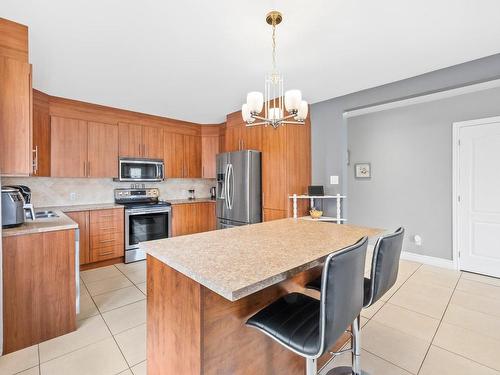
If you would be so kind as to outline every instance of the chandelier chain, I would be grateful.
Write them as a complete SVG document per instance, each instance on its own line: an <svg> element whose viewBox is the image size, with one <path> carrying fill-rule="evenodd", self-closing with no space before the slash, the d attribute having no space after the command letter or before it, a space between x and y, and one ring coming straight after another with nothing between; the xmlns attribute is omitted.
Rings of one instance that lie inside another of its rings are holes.
<svg viewBox="0 0 500 375"><path fill-rule="evenodd" d="M273 70L275 73L277 69L276 68L277 64L276 63L276 26L274 22L273 21L272 30L272 47L273 53L272 51L273 66Z"/></svg>

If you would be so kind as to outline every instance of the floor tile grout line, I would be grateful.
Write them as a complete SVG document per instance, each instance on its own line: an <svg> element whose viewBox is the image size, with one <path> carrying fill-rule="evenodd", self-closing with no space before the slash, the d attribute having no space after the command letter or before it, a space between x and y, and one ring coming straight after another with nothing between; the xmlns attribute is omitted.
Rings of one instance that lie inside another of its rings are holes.
<svg viewBox="0 0 500 375"><path fill-rule="evenodd" d="M490 369L494 371L499 372L500 370L489 366L483 363L481 363L473 359L466 357L461 354L454 352L448 349L438 345L432 345L442 350L452 354L469 361L480 366Z"/></svg>
<svg viewBox="0 0 500 375"><path fill-rule="evenodd" d="M433 345L435 338L438 333L440 328L442 325L444 317L445 316L452 299L454 294L456 290L456 288L462 277L462 272L460 272L460 274L456 282L452 292L448 300L446 307L443 312L437 328L432 338L431 342L429 346L419 367L417 374L421 374L420 373L430 350Z"/></svg>
<svg viewBox="0 0 500 375"><path fill-rule="evenodd" d="M403 370L408 373L413 375L417 375L419 373L414 373L411 371L401 366L396 364L391 361L376 354L364 348L361 349L380 359L398 368Z"/></svg>
<svg viewBox="0 0 500 375"><path fill-rule="evenodd" d="M126 274L117 267L115 266L117 265L114 265L116 269L124 275L140 292L144 294L141 289L137 287L137 284L140 284L138 283L136 283L129 278ZM144 281L145 282L148 280ZM143 283L142 281L141 284Z"/></svg>

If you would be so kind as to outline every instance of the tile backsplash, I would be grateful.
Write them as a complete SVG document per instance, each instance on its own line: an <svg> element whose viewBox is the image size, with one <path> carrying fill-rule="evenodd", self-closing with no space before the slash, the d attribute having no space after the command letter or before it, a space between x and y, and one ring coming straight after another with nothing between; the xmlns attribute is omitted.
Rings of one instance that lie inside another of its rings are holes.
<svg viewBox="0 0 500 375"><path fill-rule="evenodd" d="M130 183L116 182L111 179L73 178L29 177L6 177L2 179L2 185L25 185L31 188L32 192L32 201L35 207L105 203L109 203L114 201L113 189L117 188L130 187ZM159 188L162 200L175 199L184 199L188 198L188 189L195 189L195 196L198 198L205 198L210 196L210 188L216 186L215 179L169 179L159 183L146 183L146 187L155 187Z"/></svg>

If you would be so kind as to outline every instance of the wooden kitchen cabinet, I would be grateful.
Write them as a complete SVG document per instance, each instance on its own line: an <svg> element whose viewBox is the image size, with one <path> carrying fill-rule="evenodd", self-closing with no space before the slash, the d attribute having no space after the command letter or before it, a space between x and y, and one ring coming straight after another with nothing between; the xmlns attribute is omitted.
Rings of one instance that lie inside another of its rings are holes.
<svg viewBox="0 0 500 375"><path fill-rule="evenodd" d="M262 138L263 126L247 127L241 116L241 112L235 112L227 116L225 140L225 148L227 152L245 150L254 150L261 151L262 147Z"/></svg>
<svg viewBox="0 0 500 375"><path fill-rule="evenodd" d="M148 158L163 159L163 131L160 127L147 126L125 123L119 123L119 157L129 157Z"/></svg>
<svg viewBox="0 0 500 375"><path fill-rule="evenodd" d="M277 129L269 128L265 128L266 132L263 136L262 147L262 180L263 202L263 208L279 210L286 210L288 202L287 192L287 167L286 132L287 128L281 126ZM303 193L302 191L297 193Z"/></svg>
<svg viewBox="0 0 500 375"><path fill-rule="evenodd" d="M118 151L118 130L117 125L105 124L52 116L50 125L51 137L51 177L118 177L117 165Z"/></svg>
<svg viewBox="0 0 500 375"><path fill-rule="evenodd" d="M115 209L95 210L90 211L89 223L90 233L90 262L97 262L124 256L124 211L120 208Z"/></svg>
<svg viewBox="0 0 500 375"><path fill-rule="evenodd" d="M190 135L185 135L174 133L164 132L163 150L164 154L163 159L165 163L166 178L201 178L201 163L202 144L200 136Z"/></svg>
<svg viewBox="0 0 500 375"><path fill-rule="evenodd" d="M276 220L283 219L287 217L287 211L285 210L264 209L263 209L263 221L266 222Z"/></svg>
<svg viewBox="0 0 500 375"><path fill-rule="evenodd" d="M200 178L202 173L201 168L201 149L202 145L200 136L184 135L184 175L185 178Z"/></svg>
<svg viewBox="0 0 500 375"><path fill-rule="evenodd" d="M90 238L89 215L89 211L79 211L75 212L69 212L65 214L78 224L79 232L79 255L80 265L90 263Z"/></svg>
<svg viewBox="0 0 500 375"><path fill-rule="evenodd" d="M51 177L87 177L88 137L87 126L87 122L81 120L58 117L51 117Z"/></svg>
<svg viewBox="0 0 500 375"><path fill-rule="evenodd" d="M172 205L172 236L178 236L191 234L214 230L216 229L216 221L215 202L196 202L192 203L178 204Z"/></svg>
<svg viewBox="0 0 500 375"><path fill-rule="evenodd" d="M118 126L116 125L105 124L94 122L88 122L88 167L87 176L96 178L101 177L118 177Z"/></svg>
<svg viewBox="0 0 500 375"><path fill-rule="evenodd" d="M124 256L124 213L122 208L110 209L70 212L65 213L78 224L80 231L80 266L102 261L118 258Z"/></svg>
<svg viewBox="0 0 500 375"><path fill-rule="evenodd" d="M183 178L184 168L184 137L182 134L167 132L165 130L164 135L164 157L163 157L165 165L165 178Z"/></svg>
<svg viewBox="0 0 500 375"><path fill-rule="evenodd" d="M219 152L219 136L202 136L201 140L202 144L201 146L202 152L202 178L216 178L216 156Z"/></svg>
<svg viewBox="0 0 500 375"><path fill-rule="evenodd" d="M32 145L34 154L33 157L33 170L32 175L42 177L40 176L50 177L51 132L50 127L49 100L49 96L37 90L33 90L33 117L32 130L33 138Z"/></svg>
<svg viewBox="0 0 500 375"><path fill-rule="evenodd" d="M5 175L17 175L28 176L32 173L31 124L31 69L28 63L14 59L0 56L0 167L0 174Z"/></svg>
<svg viewBox="0 0 500 375"><path fill-rule="evenodd" d="M28 347L50 339L76 330L75 233L75 229L7 237L3 237L3 298L4 354Z"/></svg>

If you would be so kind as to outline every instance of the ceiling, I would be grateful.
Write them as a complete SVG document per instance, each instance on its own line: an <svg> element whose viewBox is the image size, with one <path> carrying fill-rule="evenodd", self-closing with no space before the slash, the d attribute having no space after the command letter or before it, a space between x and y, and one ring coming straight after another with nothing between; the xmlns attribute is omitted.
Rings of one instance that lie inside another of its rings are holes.
<svg viewBox="0 0 500 375"><path fill-rule="evenodd" d="M28 25L30 29L30 57L34 67L34 87L53 95L201 123L218 123L224 121L226 114L240 109L248 91L263 90L263 78L271 64L271 31L264 19L267 12L275 7L283 13L284 20L277 30L278 66L284 75L285 88L300 88L305 99L312 103L402 79L500 52L500 0L289 0L275 1L253 0L180 1L128 0L1 0L0 16Z"/></svg>

